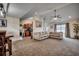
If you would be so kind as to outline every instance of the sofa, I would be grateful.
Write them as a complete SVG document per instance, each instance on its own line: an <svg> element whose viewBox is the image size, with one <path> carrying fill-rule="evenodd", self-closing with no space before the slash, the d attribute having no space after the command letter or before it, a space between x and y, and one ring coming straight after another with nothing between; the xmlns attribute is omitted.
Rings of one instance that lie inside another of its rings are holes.
<svg viewBox="0 0 79 59"><path fill-rule="evenodd" d="M48 38L49 36L47 32L34 32L33 35L33 39L36 40L43 40Z"/></svg>
<svg viewBox="0 0 79 59"><path fill-rule="evenodd" d="M46 32L34 32L33 35L33 39L36 40L43 40L48 38L53 39L59 39L59 40L63 39L63 33L61 32L48 32L50 33Z"/></svg>
<svg viewBox="0 0 79 59"><path fill-rule="evenodd" d="M56 39L63 39L63 33L61 32L50 32L49 34L49 38Z"/></svg>

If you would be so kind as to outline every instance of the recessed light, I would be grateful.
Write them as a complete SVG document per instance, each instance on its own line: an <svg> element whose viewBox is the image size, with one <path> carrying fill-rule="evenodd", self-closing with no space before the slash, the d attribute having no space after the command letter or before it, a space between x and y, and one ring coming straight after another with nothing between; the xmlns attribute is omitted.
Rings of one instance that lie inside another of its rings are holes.
<svg viewBox="0 0 79 59"><path fill-rule="evenodd" d="M31 18L27 18L29 19L33 19L33 17L29 17Z"/></svg>
<svg viewBox="0 0 79 59"><path fill-rule="evenodd" d="M36 15L39 13L35 12L35 16Z"/></svg>
<svg viewBox="0 0 79 59"><path fill-rule="evenodd" d="M70 16L68 16L68 18L73 18Z"/></svg>

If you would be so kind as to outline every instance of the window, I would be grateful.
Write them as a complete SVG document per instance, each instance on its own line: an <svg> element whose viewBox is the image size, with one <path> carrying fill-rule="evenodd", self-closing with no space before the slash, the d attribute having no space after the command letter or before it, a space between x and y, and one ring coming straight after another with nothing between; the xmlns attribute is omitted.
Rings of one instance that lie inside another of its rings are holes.
<svg viewBox="0 0 79 59"><path fill-rule="evenodd" d="M60 24L62 25L57 25L56 28L56 32L63 32L63 37L65 37L65 24Z"/></svg>

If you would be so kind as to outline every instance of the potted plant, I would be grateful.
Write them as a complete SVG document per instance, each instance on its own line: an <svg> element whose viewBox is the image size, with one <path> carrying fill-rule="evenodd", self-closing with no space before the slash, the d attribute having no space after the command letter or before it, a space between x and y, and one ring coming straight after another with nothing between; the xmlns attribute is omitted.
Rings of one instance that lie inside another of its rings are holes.
<svg viewBox="0 0 79 59"><path fill-rule="evenodd" d="M79 35L79 24L73 24L74 28L73 30L75 31L73 31L75 34L75 39L79 39L78 33Z"/></svg>

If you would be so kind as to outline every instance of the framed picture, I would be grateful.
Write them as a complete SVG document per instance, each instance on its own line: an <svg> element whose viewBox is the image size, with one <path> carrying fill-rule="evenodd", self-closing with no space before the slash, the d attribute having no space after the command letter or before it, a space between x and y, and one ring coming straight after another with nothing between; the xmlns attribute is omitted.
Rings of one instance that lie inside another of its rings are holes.
<svg viewBox="0 0 79 59"><path fill-rule="evenodd" d="M42 21L40 21L36 20L36 27L42 27Z"/></svg>
<svg viewBox="0 0 79 59"><path fill-rule="evenodd" d="M7 20L3 19L0 19L0 27L7 27Z"/></svg>

